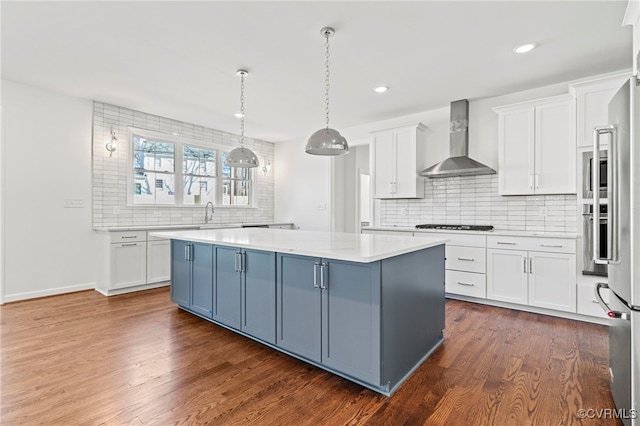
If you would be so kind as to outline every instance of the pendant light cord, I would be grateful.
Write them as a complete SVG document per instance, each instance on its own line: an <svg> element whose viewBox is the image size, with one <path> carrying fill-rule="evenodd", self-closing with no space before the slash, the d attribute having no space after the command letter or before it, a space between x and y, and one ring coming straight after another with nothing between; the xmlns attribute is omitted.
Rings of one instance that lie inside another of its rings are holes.
<svg viewBox="0 0 640 426"><path fill-rule="evenodd" d="M240 72L241 81L240 92L240 106L241 122L240 143L242 149L244 145L244 116L245 118L244 111L244 82L245 72Z"/></svg>
<svg viewBox="0 0 640 426"><path fill-rule="evenodd" d="M330 84L329 80L330 76L330 64L329 59L330 55L329 46L329 38L331 34L329 32L325 32L325 40L326 38L325 47L326 48L325 55L325 68L326 66L325 75L325 106L326 124L326 128L329 129L329 94Z"/></svg>

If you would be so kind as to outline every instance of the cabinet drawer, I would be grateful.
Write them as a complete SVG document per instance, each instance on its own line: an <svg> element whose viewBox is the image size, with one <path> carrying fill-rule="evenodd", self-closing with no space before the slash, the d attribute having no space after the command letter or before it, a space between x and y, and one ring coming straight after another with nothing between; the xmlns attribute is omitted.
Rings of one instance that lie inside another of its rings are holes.
<svg viewBox="0 0 640 426"><path fill-rule="evenodd" d="M448 293L468 296L480 298L486 298L486 275L484 274L446 270L445 273L445 291Z"/></svg>
<svg viewBox="0 0 640 426"><path fill-rule="evenodd" d="M577 312L580 314L604 318L608 318L608 317L596 300L594 292L595 285L589 285L579 284L577 287ZM602 289L601 294L605 302L608 303L610 295L609 289Z"/></svg>
<svg viewBox="0 0 640 426"><path fill-rule="evenodd" d="M474 247L486 247L486 236L482 235L467 234L461 233L452 233L420 231L414 232L414 236L419 237L421 236L426 237L435 237L448 239L447 245Z"/></svg>
<svg viewBox="0 0 640 426"><path fill-rule="evenodd" d="M477 247L472 247L452 246L448 244L446 246L446 269L460 271L480 273L486 273L486 249Z"/></svg>
<svg viewBox="0 0 640 426"><path fill-rule="evenodd" d="M562 238L521 237L501 236L489 236L487 239L487 247L497 249L539 251L546 252L569 253L576 254L576 239Z"/></svg>
<svg viewBox="0 0 640 426"><path fill-rule="evenodd" d="M143 242L146 241L146 231L119 231L115 232L110 232L110 243L130 242L134 242L139 241Z"/></svg>

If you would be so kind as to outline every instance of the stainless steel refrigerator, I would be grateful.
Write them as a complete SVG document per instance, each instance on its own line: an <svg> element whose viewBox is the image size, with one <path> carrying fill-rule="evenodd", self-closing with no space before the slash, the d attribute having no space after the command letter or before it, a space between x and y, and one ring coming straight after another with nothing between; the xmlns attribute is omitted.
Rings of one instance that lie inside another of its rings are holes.
<svg viewBox="0 0 640 426"><path fill-rule="evenodd" d="M615 416L622 419L625 425L640 426L640 87L638 77L630 78L616 94L609 104L609 124L594 129L594 159L601 153L600 139L608 139L607 190L607 199L601 199L599 192L594 190L594 262L608 265L608 284L598 283L595 289L597 299L610 318L609 333L609 346L611 381L611 392L617 408ZM609 218L606 233L600 231L597 205L608 203ZM600 296L600 289L609 287L610 291L610 304L605 303ZM594 167L593 182L600 182L599 169Z"/></svg>

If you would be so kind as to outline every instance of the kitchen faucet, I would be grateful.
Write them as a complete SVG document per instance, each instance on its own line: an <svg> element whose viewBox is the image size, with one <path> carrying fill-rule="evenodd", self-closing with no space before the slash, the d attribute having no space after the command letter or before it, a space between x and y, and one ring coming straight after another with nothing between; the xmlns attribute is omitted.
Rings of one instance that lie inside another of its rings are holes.
<svg viewBox="0 0 640 426"><path fill-rule="evenodd" d="M213 218L213 215L215 212L213 203L210 201L206 203L205 209L205 213L204 220L205 224L208 224L210 220L214 219ZM209 215L209 212L209 206L211 206L211 211Z"/></svg>

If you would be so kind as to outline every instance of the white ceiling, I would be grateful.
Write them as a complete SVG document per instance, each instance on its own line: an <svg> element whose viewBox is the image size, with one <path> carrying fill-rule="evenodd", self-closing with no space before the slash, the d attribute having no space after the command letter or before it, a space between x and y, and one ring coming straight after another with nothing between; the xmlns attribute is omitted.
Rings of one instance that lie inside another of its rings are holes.
<svg viewBox="0 0 640 426"><path fill-rule="evenodd" d="M2 78L45 88L68 95L97 100L239 134L239 120L232 115L239 110L239 79L234 71L245 67L250 73L246 80L246 136L272 141L288 140L306 136L324 125L324 40L319 29L331 25L337 32L331 40L331 127L339 129L447 106L451 100L489 97L631 67L631 29L621 26L627 0L621 1L520 1L308 2L235 1L167 2L141 1L107 2L1 2L2 36ZM530 41L538 42L540 47L526 55L514 55L513 46ZM382 83L391 89L383 95L374 93L371 88Z"/></svg>

